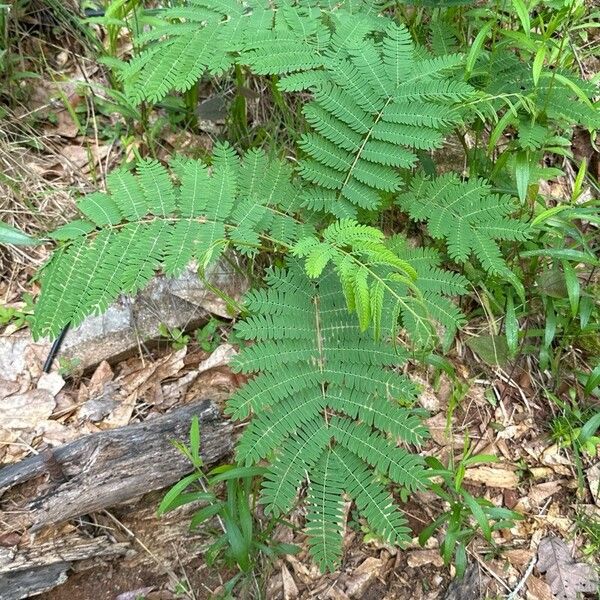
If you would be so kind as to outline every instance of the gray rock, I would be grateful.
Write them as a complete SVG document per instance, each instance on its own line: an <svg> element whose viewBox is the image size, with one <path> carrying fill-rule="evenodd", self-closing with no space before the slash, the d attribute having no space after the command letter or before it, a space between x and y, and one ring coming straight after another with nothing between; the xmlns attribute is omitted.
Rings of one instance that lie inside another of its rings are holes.
<svg viewBox="0 0 600 600"><path fill-rule="evenodd" d="M211 313L227 319L232 317L226 301L208 288L218 288L224 297L232 297L237 303L247 288L247 280L236 272L228 262L221 260L210 269L207 275L208 287L198 276L195 268L191 266L180 277L173 279L160 275L154 278L149 285L134 298L121 297L101 315L87 317L82 324L68 331L58 356L75 361L78 368L85 369L106 360L116 360L139 348L143 344L159 337L158 327L162 323L169 328L192 329L207 321ZM16 380L27 367L24 358L28 347L35 348L36 357L49 351L51 345L49 339L34 343L28 332L18 332L10 336L0 338L0 363L5 379Z"/></svg>

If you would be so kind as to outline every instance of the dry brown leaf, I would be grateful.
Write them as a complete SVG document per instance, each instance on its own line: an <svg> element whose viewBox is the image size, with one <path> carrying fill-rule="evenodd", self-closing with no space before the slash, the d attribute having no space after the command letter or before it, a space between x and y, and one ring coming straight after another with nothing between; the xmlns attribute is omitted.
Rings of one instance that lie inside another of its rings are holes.
<svg viewBox="0 0 600 600"><path fill-rule="evenodd" d="M39 377L41 373L41 365L50 347L50 344L35 344L31 336L28 331L19 331L9 336L0 336L0 372L3 378L21 383L24 376ZM39 355L42 355L39 366L37 364ZM22 386L20 391L26 391Z"/></svg>
<svg viewBox="0 0 600 600"><path fill-rule="evenodd" d="M68 427L56 420L45 420L38 423L33 433L36 438L41 437L42 441L48 445L54 447L56 447L68 442L73 441L82 435L82 433L78 428L72 427Z"/></svg>
<svg viewBox="0 0 600 600"><path fill-rule="evenodd" d="M572 464L568 457L564 453L561 453L561 450L557 444L554 444L543 451L541 459L542 463L549 466L560 465L568 466Z"/></svg>
<svg viewBox="0 0 600 600"><path fill-rule="evenodd" d="M495 487L513 489L517 487L519 482L518 476L514 471L500 467L481 466L467 470L465 476L466 481L485 484L489 487Z"/></svg>
<svg viewBox="0 0 600 600"><path fill-rule="evenodd" d="M102 361L95 370L88 385L88 392L90 397L95 397L103 394L106 384L113 380L114 374L112 369L107 361Z"/></svg>
<svg viewBox="0 0 600 600"><path fill-rule="evenodd" d="M447 421L445 412L442 412L426 420L426 424L430 432L432 438L438 445L443 447L452 445L462 447L464 443L464 436L453 434L447 431Z"/></svg>
<svg viewBox="0 0 600 600"><path fill-rule="evenodd" d="M560 481L552 481L539 484L536 485L531 488L528 495L531 501L538 506L542 504L545 500L561 490L563 482L559 480Z"/></svg>
<svg viewBox="0 0 600 600"><path fill-rule="evenodd" d="M566 534L567 534L572 530L573 522L569 517L564 516L564 511L560 503L553 501L545 515L534 516L534 519L551 526Z"/></svg>
<svg viewBox="0 0 600 600"><path fill-rule="evenodd" d="M554 600L551 588L546 582L541 579L531 575L526 581L527 593L527 600Z"/></svg>
<svg viewBox="0 0 600 600"><path fill-rule="evenodd" d="M409 567L416 568L429 564L439 567L443 567L443 560L438 550L419 550L408 553L407 558L407 563Z"/></svg>
<svg viewBox="0 0 600 600"><path fill-rule="evenodd" d="M552 476L555 472L549 467L532 467L529 469L529 473L532 479L537 480L542 479L546 479Z"/></svg>
<svg viewBox="0 0 600 600"><path fill-rule="evenodd" d="M354 571L348 579L346 584L345 593L352 598L363 598L367 589L375 579L379 577L383 566L382 560L375 557L367 557Z"/></svg>
<svg viewBox="0 0 600 600"><path fill-rule="evenodd" d="M12 395L17 393L20 389L20 384L16 381L12 381L4 379L0 379L0 401L5 398Z"/></svg>
<svg viewBox="0 0 600 600"><path fill-rule="evenodd" d="M79 132L79 128L67 110L55 113L56 117L56 122L48 125L44 127L45 133L49 135L56 135L67 138L75 138Z"/></svg>
<svg viewBox="0 0 600 600"><path fill-rule="evenodd" d="M600 463L596 463L596 464L589 468L586 473L587 477L588 484L593 498L596 505L600 507Z"/></svg>
<svg viewBox="0 0 600 600"><path fill-rule="evenodd" d="M187 350L184 348L176 352L161 358L153 362L146 362L144 366L140 363L126 374L118 377L116 383L120 386L122 395L128 395L136 392L141 395L158 383L167 378L175 376L184 366L184 358Z"/></svg>
<svg viewBox="0 0 600 600"><path fill-rule="evenodd" d="M506 559L510 562L510 564L520 570L527 566L534 557L535 553L531 550L525 549L513 549L509 550L506 550L503 554Z"/></svg>
<svg viewBox="0 0 600 600"><path fill-rule="evenodd" d="M88 171L92 165L105 158L108 154L110 150L110 145L98 146L92 143L87 147L83 145L86 141L82 141L82 145L74 144L63 147L60 154L66 159L66 164L58 165L63 168L70 169L80 169L84 172Z"/></svg>
<svg viewBox="0 0 600 600"><path fill-rule="evenodd" d="M419 399L418 400L422 407L433 414L438 412L440 409L440 401L431 384L421 377L417 375L413 375L411 378L415 383L419 385L420 389Z"/></svg>
<svg viewBox="0 0 600 600"><path fill-rule="evenodd" d="M237 355L237 352L231 344L226 343L219 346L211 353L209 357L199 364L196 370L198 374L202 373L211 369L229 364L230 360Z"/></svg>
<svg viewBox="0 0 600 600"><path fill-rule="evenodd" d="M284 600L295 600L298 596L298 589L294 580L289 570L284 563L281 566L281 574L283 586L283 596Z"/></svg>
<svg viewBox="0 0 600 600"><path fill-rule="evenodd" d="M560 538L551 535L541 540L538 549L538 556L537 567L540 572L544 573L555 598L559 600L577 600L578 592L587 593L593 593L597 590L598 578L593 568L584 562L576 563L572 557L568 547Z"/></svg>
<svg viewBox="0 0 600 600"><path fill-rule="evenodd" d="M56 372L51 373L43 373L39 379L37 383L37 390L46 390L53 396L55 396L61 391L65 384L65 381L61 375Z"/></svg>
<svg viewBox="0 0 600 600"><path fill-rule="evenodd" d="M146 597L146 595L154 590L154 587L145 587L139 588L134 590L121 593L116 596L114 600L136 600Z"/></svg>
<svg viewBox="0 0 600 600"><path fill-rule="evenodd" d="M3 428L10 430L33 430L39 422L48 418L52 413L56 405L53 395L46 390L31 390L22 394L12 395L0 400L0 422Z"/></svg>

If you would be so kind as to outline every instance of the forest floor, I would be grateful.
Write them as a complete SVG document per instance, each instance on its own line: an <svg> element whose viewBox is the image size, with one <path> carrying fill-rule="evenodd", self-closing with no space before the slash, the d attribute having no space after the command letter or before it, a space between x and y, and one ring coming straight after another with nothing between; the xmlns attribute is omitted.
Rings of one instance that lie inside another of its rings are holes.
<svg viewBox="0 0 600 600"><path fill-rule="evenodd" d="M450 457L460 460L468 439L472 453L492 454L498 461L467 469L464 486L472 494L523 514L514 527L493 533L495 548L478 536L468 546L469 576L449 588L455 570L443 564L435 535L422 549L416 538L444 509L434 494L416 493L404 507L415 539L402 551L371 541L365 544L360 525L347 527L342 568L324 576L310 563L303 535L282 527L275 532L280 539L300 545L301 553L266 564L256 576L268 598L348 598L409 600L452 598L518 598L553 600L548 578L535 567L539 541L551 534L564 541L577 560L591 561L600 554L600 455L576 455L564 436L561 440L549 425L560 421L561 407L549 401L544 391L551 387L557 399L566 398L570 387L551 380L524 356L483 360L500 349L484 348L475 354L467 341L490 330L484 317L461 332L448 354L458 378L453 379L407 366L406 373L422 386L421 404L429 413L430 440L422 451L446 463ZM206 397L224 397L241 384L222 358L207 362L211 356L224 356L230 324L222 319L204 350L191 333L188 345L174 350L173 341L162 338L150 351L142 345L122 361L111 358L82 372L75 361L61 361L49 376L41 373L47 347L21 342L31 298L39 292L35 272L48 256L48 246L32 248L0 248L0 366L0 465L5 466L87 434L146 420L195 399L200 392ZM33 16L21 44L22 56L37 57L22 70L36 70L40 78L15 81L4 106L0 139L0 211L2 220L35 235L61 224L75 213L75 196L102 187L107 173L137 149L119 114L98 110L94 97L104 95L99 86L107 85L103 69L67 31L63 39ZM115 542L129 541L136 552L125 557L82 565L62 585L39 596L45 600L120 600L212 597L232 572L206 566L201 551L210 535L194 536L183 531L167 545L157 531L169 526L155 515L161 494L153 492L131 504L72 520L37 536L55 536L75 531L89 537L107 533ZM209 148L224 122L204 120L195 132L182 131L166 117L153 134L159 158L167 158L173 151L194 153ZM135 372L137 388L131 389L129 405L92 412L107 388L116 389ZM13 528L7 511L0 522L0 550L30 544L31 533ZM547 192L559 195L568 182L559 181ZM156 339L165 315L157 314ZM291 523L298 524L303 516L297 513ZM123 53L129 41L121 40ZM207 85L201 97L212 92Z"/></svg>

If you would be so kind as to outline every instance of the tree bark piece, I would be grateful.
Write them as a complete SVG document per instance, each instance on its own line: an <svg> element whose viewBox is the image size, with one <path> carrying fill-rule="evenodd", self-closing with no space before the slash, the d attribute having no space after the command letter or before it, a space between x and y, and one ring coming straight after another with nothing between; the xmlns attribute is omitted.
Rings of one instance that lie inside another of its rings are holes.
<svg viewBox="0 0 600 600"><path fill-rule="evenodd" d="M203 400L141 423L89 435L51 451L29 458L0 470L0 494L15 486L43 475L47 481L45 486L38 486L36 494L15 519L14 513L9 520L15 531L29 528L33 531L130 500L147 492L169 486L191 470L190 462L170 443L173 439L187 440L191 419L195 414L200 418L202 439L201 452L206 464L214 463L232 450L231 424L221 418L219 412L209 400Z"/></svg>

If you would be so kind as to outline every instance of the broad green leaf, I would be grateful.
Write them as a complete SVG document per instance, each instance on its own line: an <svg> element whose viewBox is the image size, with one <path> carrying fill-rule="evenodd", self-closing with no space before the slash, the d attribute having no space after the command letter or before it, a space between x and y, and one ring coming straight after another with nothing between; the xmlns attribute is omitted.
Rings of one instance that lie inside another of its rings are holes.
<svg viewBox="0 0 600 600"><path fill-rule="evenodd" d="M466 340L467 346L472 350L487 364L491 366L505 366L509 360L509 351L507 341L505 336L493 335L481 335L476 337L471 337Z"/></svg>
<svg viewBox="0 0 600 600"><path fill-rule="evenodd" d="M250 557L249 556L250 548L237 524L226 511L222 516L226 532L227 539L233 555L240 569L245 572L249 571L251 567Z"/></svg>
<svg viewBox="0 0 600 600"><path fill-rule="evenodd" d="M532 73L534 84L537 86L541 73L543 66L546 53L546 46L542 45L537 51L533 62L533 66Z"/></svg>
<svg viewBox="0 0 600 600"><path fill-rule="evenodd" d="M477 502L474 497L469 494L465 489L461 489L461 493L466 504L480 528L485 539L489 542L491 542L491 529L487 518L481 506Z"/></svg>
<svg viewBox="0 0 600 600"><path fill-rule="evenodd" d="M477 454L466 459L461 462L466 467L473 466L471 465L478 464L497 463L499 459L496 455L488 454Z"/></svg>
<svg viewBox="0 0 600 600"><path fill-rule="evenodd" d="M600 260L593 256L580 250L570 249L557 249L545 248L541 249L521 252L518 254L523 258L535 256L546 256L552 258L563 260L571 260L600 267Z"/></svg>
<svg viewBox="0 0 600 600"><path fill-rule="evenodd" d="M583 185L587 171L587 159L583 158L578 171L573 187L571 197L571 201L574 202L578 199L582 192Z"/></svg>
<svg viewBox="0 0 600 600"><path fill-rule="evenodd" d="M488 21L478 33L474 40L468 55L467 57L465 69L468 77L472 73L475 63L481 52L482 47L487 36L491 30L495 23L495 21Z"/></svg>
<svg viewBox="0 0 600 600"><path fill-rule="evenodd" d="M580 300L579 307L579 317L580 325L581 329L585 329L588 326L589 320L595 307L596 303L594 299L587 295L583 295Z"/></svg>
<svg viewBox="0 0 600 600"><path fill-rule="evenodd" d="M579 86L570 79L555 71L551 71L553 72L543 73L544 78L554 78L562 83L571 89L583 103L593 110L597 110L597 108L592 104L587 95Z"/></svg>
<svg viewBox="0 0 600 600"><path fill-rule="evenodd" d="M190 448L191 454L193 458L194 463L194 467L199 468L203 466L203 462L200 456L200 429L199 420L197 416L193 416L192 423L190 429Z"/></svg>
<svg viewBox="0 0 600 600"><path fill-rule="evenodd" d="M549 349L555 336L557 324L557 318L552 299L549 298L547 301L546 314L546 318L544 334L544 347Z"/></svg>
<svg viewBox="0 0 600 600"><path fill-rule="evenodd" d="M531 222L532 227L539 225L549 219L553 216L562 212L570 208L570 206L563 204L547 209L535 217Z"/></svg>
<svg viewBox="0 0 600 600"><path fill-rule="evenodd" d="M527 197L527 192L530 179L530 162L529 153L526 151L521 151L516 154L515 169L515 176L518 194L520 201L524 204Z"/></svg>
<svg viewBox="0 0 600 600"><path fill-rule="evenodd" d="M596 388L600 385L600 362L593 370L591 374L589 375L585 384L584 392L586 396L591 395Z"/></svg>
<svg viewBox="0 0 600 600"><path fill-rule="evenodd" d="M577 274L575 270L569 261L562 261L563 270L564 270L565 279L571 310L572 317L575 318L578 312L580 299L580 286Z"/></svg>
<svg viewBox="0 0 600 600"><path fill-rule="evenodd" d="M540 292L545 295L558 299L566 298L568 294L565 281L564 273L557 268L547 270L539 273L536 279L536 284Z"/></svg>
<svg viewBox="0 0 600 600"><path fill-rule="evenodd" d="M218 514L223 510L225 506L225 502L218 501L203 508L196 512L192 518L190 525L190 529L194 529L200 525L205 521L213 517Z"/></svg>
<svg viewBox="0 0 600 600"><path fill-rule="evenodd" d="M159 516L170 510L172 504L176 499L188 486L197 481L202 476L197 473L192 473L179 481L166 493L157 510Z"/></svg>
<svg viewBox="0 0 600 600"><path fill-rule="evenodd" d="M600 427L600 412L598 412L590 418L583 426L580 431L579 440L582 444L587 442L596 432ZM600 381L600 372L597 377Z"/></svg>
<svg viewBox="0 0 600 600"><path fill-rule="evenodd" d="M218 468L213 469L208 474L211 485L219 482L248 477L262 476L266 473L267 469L263 467L232 467L228 465L229 469L220 472Z"/></svg>
<svg viewBox="0 0 600 600"><path fill-rule="evenodd" d="M456 549L455 556L455 560L456 576L460 578L464 575L467 567L467 562L466 549L465 545L461 542L459 542Z"/></svg>

